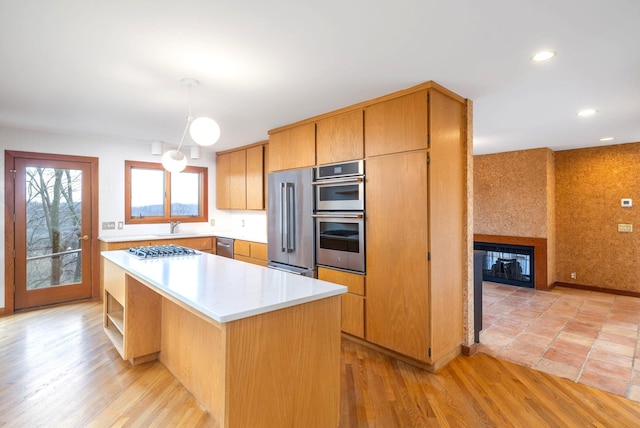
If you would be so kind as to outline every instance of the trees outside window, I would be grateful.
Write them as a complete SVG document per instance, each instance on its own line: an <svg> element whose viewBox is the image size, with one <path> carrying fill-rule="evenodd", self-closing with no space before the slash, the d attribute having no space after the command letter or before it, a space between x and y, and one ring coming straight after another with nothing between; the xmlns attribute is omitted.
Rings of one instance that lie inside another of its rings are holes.
<svg viewBox="0 0 640 428"><path fill-rule="evenodd" d="M191 222L206 222L208 218L208 168L189 166L181 173L173 174L165 170L161 164L131 161L125 161L125 223L130 224L165 223L172 221Z"/></svg>
<svg viewBox="0 0 640 428"><path fill-rule="evenodd" d="M78 170L34 167L26 167L26 200L27 286L29 290L80 282L82 273L82 264L80 242L82 224L81 211L82 171Z"/></svg>

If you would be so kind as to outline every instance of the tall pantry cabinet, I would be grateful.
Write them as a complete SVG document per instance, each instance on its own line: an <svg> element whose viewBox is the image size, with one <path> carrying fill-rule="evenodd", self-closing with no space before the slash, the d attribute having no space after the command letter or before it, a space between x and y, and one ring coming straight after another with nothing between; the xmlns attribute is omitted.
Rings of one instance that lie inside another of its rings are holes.
<svg viewBox="0 0 640 428"><path fill-rule="evenodd" d="M466 275L471 254L468 242L467 206L467 139L470 132L470 102L431 80L422 84L269 131L270 171L361 159L365 160L365 232L366 274L362 275L322 267L318 269L318 278L349 286L349 292L342 297L343 332L349 337L433 371L437 370L461 353L463 342L463 297L468 290Z"/></svg>
<svg viewBox="0 0 640 428"><path fill-rule="evenodd" d="M367 285L365 301L365 340L417 360L435 371L460 353L463 333L463 268L466 264L463 233L466 201L465 172L466 161L465 100L441 87L434 84L413 92L400 94L369 106L364 110L366 171L366 247Z"/></svg>

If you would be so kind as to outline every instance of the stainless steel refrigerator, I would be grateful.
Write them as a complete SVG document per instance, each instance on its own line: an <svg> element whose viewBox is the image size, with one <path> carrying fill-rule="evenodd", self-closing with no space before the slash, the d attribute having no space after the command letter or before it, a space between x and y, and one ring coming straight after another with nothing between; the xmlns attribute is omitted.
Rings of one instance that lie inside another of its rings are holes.
<svg viewBox="0 0 640 428"><path fill-rule="evenodd" d="M313 170L309 168L270 173L268 177L268 201L267 218L269 267L306 276L316 277L313 213L313 195L312 180Z"/></svg>

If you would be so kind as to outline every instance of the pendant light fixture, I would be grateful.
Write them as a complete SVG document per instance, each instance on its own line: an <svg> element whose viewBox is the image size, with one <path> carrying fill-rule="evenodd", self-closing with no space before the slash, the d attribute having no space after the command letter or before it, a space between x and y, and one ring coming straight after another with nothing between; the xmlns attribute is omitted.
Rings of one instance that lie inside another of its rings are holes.
<svg viewBox="0 0 640 428"><path fill-rule="evenodd" d="M177 149L165 152L162 158L162 164L165 169L173 173L178 173L182 171L186 168L187 162L186 155L180 151L188 130L191 137L194 142L201 146L211 146L220 138L220 126L212 119L205 116L199 117L194 119L191 111L191 88L199 85L197 80L190 78L181 78L180 83L189 89L189 110L185 127Z"/></svg>

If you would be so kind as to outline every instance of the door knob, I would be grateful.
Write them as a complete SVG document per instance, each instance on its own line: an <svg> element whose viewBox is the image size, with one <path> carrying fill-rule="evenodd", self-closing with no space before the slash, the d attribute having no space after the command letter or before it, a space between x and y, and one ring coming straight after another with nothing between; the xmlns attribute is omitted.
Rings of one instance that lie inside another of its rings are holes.
<svg viewBox="0 0 640 428"><path fill-rule="evenodd" d="M83 241L89 240L89 235L84 235L84 236L77 238L80 240L85 240Z"/></svg>

